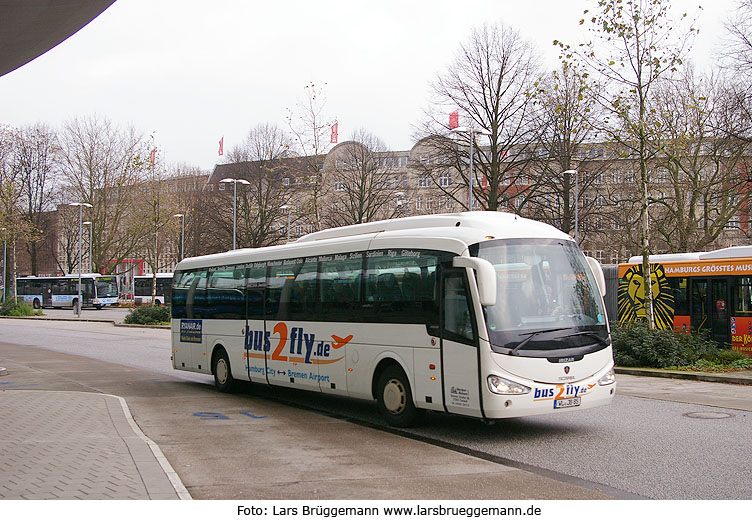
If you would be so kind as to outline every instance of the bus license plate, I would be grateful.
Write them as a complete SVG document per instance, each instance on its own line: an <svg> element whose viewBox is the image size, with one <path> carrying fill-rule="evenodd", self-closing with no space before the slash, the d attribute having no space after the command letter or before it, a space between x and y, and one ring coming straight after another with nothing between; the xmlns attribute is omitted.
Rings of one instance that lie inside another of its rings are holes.
<svg viewBox="0 0 752 525"><path fill-rule="evenodd" d="M554 409L562 408L566 408L580 406L581 400L580 398L570 398L568 399L558 399L554 400Z"/></svg>

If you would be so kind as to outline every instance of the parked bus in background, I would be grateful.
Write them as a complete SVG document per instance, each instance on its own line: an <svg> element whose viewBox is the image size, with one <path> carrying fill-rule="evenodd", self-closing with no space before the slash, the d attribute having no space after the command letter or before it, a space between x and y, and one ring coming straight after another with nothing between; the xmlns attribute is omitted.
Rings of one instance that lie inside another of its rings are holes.
<svg viewBox="0 0 752 525"><path fill-rule="evenodd" d="M481 418L486 420L581 409L611 403L615 389L612 351L603 302L605 283L598 262L585 257L570 237L548 225L497 211L411 217L325 230L281 246L237 250L182 260L176 267L172 295L172 367L213 375L219 391L229 391L240 380L375 400L381 413L390 425L408 426L423 409Z"/></svg>
<svg viewBox="0 0 752 525"><path fill-rule="evenodd" d="M78 286L79 276L76 274L59 277L19 277L16 282L18 298L33 306L35 309L52 307L56 308L65 307L76 307L78 300ZM81 306L100 309L105 306L118 306L118 280L116 276L104 275L96 273L81 274Z"/></svg>
<svg viewBox="0 0 752 525"><path fill-rule="evenodd" d="M734 349L752 356L752 246L739 246L707 252L650 255L654 303L654 316L657 327L696 333L705 332L716 342L728 344ZM642 266L642 256L636 256L619 265L617 297L618 303L618 323L623 324L645 318Z"/></svg>
<svg viewBox="0 0 752 525"><path fill-rule="evenodd" d="M154 280L154 274L139 276L134 276L133 280L134 290L134 301L136 306L143 304L151 304ZM173 273L156 273L156 292L154 298L154 305L166 305L170 304L171 289Z"/></svg>

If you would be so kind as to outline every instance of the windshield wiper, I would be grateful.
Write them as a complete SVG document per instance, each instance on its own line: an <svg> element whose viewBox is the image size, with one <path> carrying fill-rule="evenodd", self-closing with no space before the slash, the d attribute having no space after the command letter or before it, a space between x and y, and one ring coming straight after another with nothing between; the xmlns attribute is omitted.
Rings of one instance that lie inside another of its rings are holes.
<svg viewBox="0 0 752 525"><path fill-rule="evenodd" d="M555 328L551 329L547 329L530 332L522 333L518 335L529 335L525 338L510 351L510 355L518 356L518 350L527 344L530 340L536 336L544 333L548 333L557 331L569 329L570 328Z"/></svg>
<svg viewBox="0 0 752 525"><path fill-rule="evenodd" d="M607 346L611 343L608 340L602 337L595 331L582 331L570 334L554 338L556 339L560 339L583 335L592 337L605 346Z"/></svg>

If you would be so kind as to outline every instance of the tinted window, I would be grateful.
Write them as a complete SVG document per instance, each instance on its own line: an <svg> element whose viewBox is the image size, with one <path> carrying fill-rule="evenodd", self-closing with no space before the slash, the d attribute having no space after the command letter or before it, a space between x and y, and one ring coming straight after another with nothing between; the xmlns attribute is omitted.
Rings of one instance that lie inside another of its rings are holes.
<svg viewBox="0 0 752 525"><path fill-rule="evenodd" d="M319 268L321 314L320 319L326 321L359 321L361 314L362 262L362 253L353 253L349 254L323 258Z"/></svg>
<svg viewBox="0 0 752 525"><path fill-rule="evenodd" d="M407 323L438 325L438 304L436 300L436 270L439 258L437 254L411 250L386 250L366 252L366 267L364 309L367 320L371 322Z"/></svg>
<svg viewBox="0 0 752 525"><path fill-rule="evenodd" d="M245 272L243 268L236 267L234 268L212 271L209 276L206 301L206 306L203 312L203 319L245 319L245 299L243 291L245 287Z"/></svg>
<svg viewBox="0 0 752 525"><path fill-rule="evenodd" d="M257 263L247 269L246 295L247 297L247 313L248 319L253 319L260 320L264 319L264 296L266 281L266 263Z"/></svg>
<svg viewBox="0 0 752 525"><path fill-rule="evenodd" d="M284 320L316 320L317 296L317 259L304 260L300 259L279 262L275 264L270 262L267 286L267 313L269 319Z"/></svg>
<svg viewBox="0 0 752 525"><path fill-rule="evenodd" d="M172 307L172 317L176 319L185 318L194 318L198 319L202 318L203 310L206 305L206 270L190 270L176 273L174 277L174 287Z"/></svg>

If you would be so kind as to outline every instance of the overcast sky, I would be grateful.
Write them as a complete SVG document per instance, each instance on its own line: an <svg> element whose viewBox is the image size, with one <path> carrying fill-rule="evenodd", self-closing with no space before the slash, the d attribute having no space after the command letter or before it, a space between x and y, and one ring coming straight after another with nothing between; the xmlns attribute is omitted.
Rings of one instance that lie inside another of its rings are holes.
<svg viewBox="0 0 752 525"><path fill-rule="evenodd" d="M550 70L557 67L557 51L551 43L555 39L578 44L582 10L595 5L597 0L398 0L302 0L252 1L230 0L119 0L84 29L38 59L0 78L0 123L19 126L42 122L56 126L73 117L97 114L154 136L167 164L185 162L208 170L227 157L218 157L218 140L224 136L225 153L244 138L252 127L267 121L286 128L287 109L303 99L306 83L327 84L327 115L339 121L340 142L361 127L371 131L394 150L411 148L414 125L418 124L429 97L429 83L451 63L460 43L466 40L471 29L487 23L509 25L536 44ZM696 12L698 4L703 5L693 57L702 66L707 67L722 30L722 23L731 13L736 0L673 0L674 10Z"/></svg>

